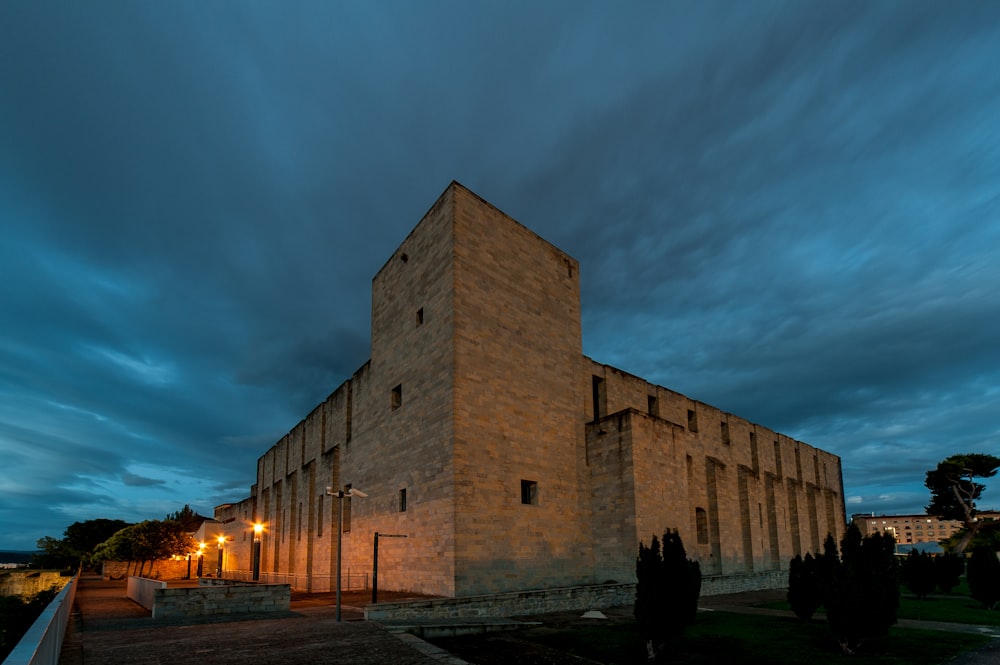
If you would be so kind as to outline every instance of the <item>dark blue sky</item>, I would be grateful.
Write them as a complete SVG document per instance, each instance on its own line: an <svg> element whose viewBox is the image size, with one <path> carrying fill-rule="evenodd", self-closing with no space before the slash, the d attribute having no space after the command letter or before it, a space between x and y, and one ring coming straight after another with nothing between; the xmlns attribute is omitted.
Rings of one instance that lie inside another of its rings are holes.
<svg viewBox="0 0 1000 665"><path fill-rule="evenodd" d="M581 265L585 354L842 456L848 513L918 511L928 502L923 473L951 453L1000 451L1000 4L983 2L461 2L59 2L7 0L0 11L0 547L28 548L79 519L158 519L188 503L206 515L218 504L247 497L259 456L368 358L371 277L453 178L577 258ZM1000 508L996 481L980 506Z"/></svg>

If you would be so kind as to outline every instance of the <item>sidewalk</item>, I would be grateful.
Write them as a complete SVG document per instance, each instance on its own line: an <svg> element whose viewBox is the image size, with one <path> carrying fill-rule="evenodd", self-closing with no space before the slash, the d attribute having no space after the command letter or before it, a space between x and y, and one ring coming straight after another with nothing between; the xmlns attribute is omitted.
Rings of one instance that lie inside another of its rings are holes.
<svg viewBox="0 0 1000 665"><path fill-rule="evenodd" d="M319 663L341 663L353 665L383 665L388 662L403 665L430 665L460 662L444 653L432 654L435 648L421 641L391 634L376 624L363 621L361 605L366 599L363 593L342 594L342 622L336 622L333 594L315 595L297 600L294 595L289 612L207 622L204 617L190 620L153 620L149 612L126 597L124 581L104 581L99 578L81 578L77 592L74 616L67 634L59 665L175 665L189 660L203 664L248 663L255 665L315 665Z"/></svg>

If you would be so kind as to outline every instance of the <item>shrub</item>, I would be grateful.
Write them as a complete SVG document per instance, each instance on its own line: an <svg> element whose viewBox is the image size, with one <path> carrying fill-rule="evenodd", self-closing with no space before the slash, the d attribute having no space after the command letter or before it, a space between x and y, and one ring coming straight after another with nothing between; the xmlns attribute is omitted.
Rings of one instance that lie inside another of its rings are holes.
<svg viewBox="0 0 1000 665"><path fill-rule="evenodd" d="M886 635L890 626L896 623L896 612L899 602L899 591L894 538L883 534L875 534L863 539L856 525L851 523L841 543L841 557L839 563L831 566L831 575L826 591L825 603L828 620L844 654L853 655L866 640Z"/></svg>
<svg viewBox="0 0 1000 665"><path fill-rule="evenodd" d="M662 548L659 540L655 535L649 547L640 542L636 568L637 579L635 607L634 611L640 636L646 642L647 654L651 659L656 657L668 642L682 638L686 626L695 621L701 584L700 564L688 559L678 532L669 530L663 535Z"/></svg>
<svg viewBox="0 0 1000 665"><path fill-rule="evenodd" d="M804 559L800 555L796 555L790 562L787 599L793 611L800 619L808 621L824 602L824 581L819 560L807 553Z"/></svg>
<svg viewBox="0 0 1000 665"><path fill-rule="evenodd" d="M934 561L930 554L913 549L906 558L902 568L902 578L909 591L921 599L925 599L934 589L937 585L936 568Z"/></svg>
<svg viewBox="0 0 1000 665"><path fill-rule="evenodd" d="M937 585L943 593L951 593L952 589L958 586L960 582L960 577L964 571L965 565L964 557L958 555L953 553L946 553L935 558L935 577Z"/></svg>
<svg viewBox="0 0 1000 665"><path fill-rule="evenodd" d="M967 577L972 597L980 602L988 609L993 609L1000 600L1000 561L995 552L987 548L976 548L973 552L968 564Z"/></svg>

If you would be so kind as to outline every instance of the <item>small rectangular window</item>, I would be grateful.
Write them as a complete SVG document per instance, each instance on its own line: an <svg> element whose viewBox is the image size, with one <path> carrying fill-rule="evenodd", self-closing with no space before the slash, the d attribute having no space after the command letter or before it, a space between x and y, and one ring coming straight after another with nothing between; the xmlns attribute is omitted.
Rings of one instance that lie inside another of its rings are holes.
<svg viewBox="0 0 1000 665"><path fill-rule="evenodd" d="M323 537L324 513L324 495L320 494L318 497L318 509L317 532L317 537Z"/></svg>
<svg viewBox="0 0 1000 665"><path fill-rule="evenodd" d="M405 488L399 489L399 512L407 512L407 493Z"/></svg>
<svg viewBox="0 0 1000 665"><path fill-rule="evenodd" d="M688 430L692 432L698 432L697 416L696 411L690 408L687 412Z"/></svg>
<svg viewBox="0 0 1000 665"><path fill-rule="evenodd" d="M731 444L729 430L729 426L727 421L722 421L720 424L720 433L721 439L723 444L727 445Z"/></svg>
<svg viewBox="0 0 1000 665"><path fill-rule="evenodd" d="M402 389L400 384L393 388L391 394L391 409L394 410L398 409L401 405L402 401Z"/></svg>
<svg viewBox="0 0 1000 665"><path fill-rule="evenodd" d="M520 481L521 487L521 503L527 505L537 505L538 500L537 487L537 481L523 480Z"/></svg>
<svg viewBox="0 0 1000 665"><path fill-rule="evenodd" d="M416 313L416 328L422 325L424 321L424 308L419 308Z"/></svg>
<svg viewBox="0 0 1000 665"><path fill-rule="evenodd" d="M654 395L648 395L647 400L648 414L655 417L659 417L658 402L658 398Z"/></svg>

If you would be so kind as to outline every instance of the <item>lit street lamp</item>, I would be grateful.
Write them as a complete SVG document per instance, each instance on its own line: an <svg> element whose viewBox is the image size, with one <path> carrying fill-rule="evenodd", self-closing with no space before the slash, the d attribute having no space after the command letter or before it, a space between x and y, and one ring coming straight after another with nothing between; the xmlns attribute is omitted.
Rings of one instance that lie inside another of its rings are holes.
<svg viewBox="0 0 1000 665"><path fill-rule="evenodd" d="M367 498L367 494L355 488L349 488L346 490L336 490L331 486L327 486L326 494L338 498L338 519L337 542L336 595L336 621L341 622L341 573L342 551L343 515L343 499L345 496L349 498L356 497Z"/></svg>
<svg viewBox="0 0 1000 665"><path fill-rule="evenodd" d="M198 549L198 560L196 576L200 578L203 574L203 567L204 551L206 547L206 543L200 541Z"/></svg>
<svg viewBox="0 0 1000 665"><path fill-rule="evenodd" d="M259 581L260 574L261 544L261 537L264 525L258 522L253 525L254 536L253 541L252 560L253 572L252 581Z"/></svg>
<svg viewBox="0 0 1000 665"><path fill-rule="evenodd" d="M226 540L226 536L220 535L218 538L218 555L217 574L217 578L222 579L223 563L223 548Z"/></svg>

